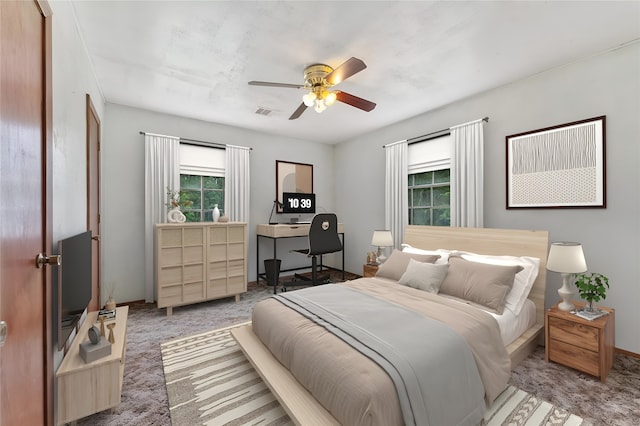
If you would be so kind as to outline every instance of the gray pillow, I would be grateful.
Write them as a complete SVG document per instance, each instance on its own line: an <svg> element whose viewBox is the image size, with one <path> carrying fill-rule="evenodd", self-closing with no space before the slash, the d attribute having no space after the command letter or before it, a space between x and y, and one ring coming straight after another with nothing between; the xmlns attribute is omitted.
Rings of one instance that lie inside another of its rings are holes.
<svg viewBox="0 0 640 426"><path fill-rule="evenodd" d="M425 263L410 259L409 263L405 272L402 276L399 281L400 284L432 293L436 295L439 291L440 286L447 273L449 266L448 264L437 264Z"/></svg>
<svg viewBox="0 0 640 426"><path fill-rule="evenodd" d="M399 281L406 270L410 259L414 259L420 262L434 263L440 256L438 255L428 255L411 253L407 253L394 249L392 253L383 264L380 265L376 275L378 277L386 278Z"/></svg>
<svg viewBox="0 0 640 426"><path fill-rule="evenodd" d="M440 293L448 294L481 305L498 314L502 314L505 304L506 297L513 285L516 274L524 268L518 265L511 266L495 265L468 261L457 255L450 255L449 260L449 270L440 287Z"/></svg>

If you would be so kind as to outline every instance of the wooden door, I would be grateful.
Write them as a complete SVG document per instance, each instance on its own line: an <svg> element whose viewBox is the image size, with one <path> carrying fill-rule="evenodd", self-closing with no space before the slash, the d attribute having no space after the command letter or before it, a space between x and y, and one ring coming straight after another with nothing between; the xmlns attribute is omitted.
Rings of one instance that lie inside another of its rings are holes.
<svg viewBox="0 0 640 426"><path fill-rule="evenodd" d="M0 350L0 426L53 424L53 375L51 275L52 266L36 268L36 256L40 253L51 254L51 166L51 12L46 2L32 1L0 1L0 109L0 275L0 321L6 321L6 338Z"/></svg>
<svg viewBox="0 0 640 426"><path fill-rule="evenodd" d="M92 247L92 297L88 307L88 311L93 311L98 310L101 305L101 274L100 270L101 260L100 217L100 179L101 175L100 170L100 121L93 105L89 93L86 97L87 158L87 229L92 231L93 244Z"/></svg>

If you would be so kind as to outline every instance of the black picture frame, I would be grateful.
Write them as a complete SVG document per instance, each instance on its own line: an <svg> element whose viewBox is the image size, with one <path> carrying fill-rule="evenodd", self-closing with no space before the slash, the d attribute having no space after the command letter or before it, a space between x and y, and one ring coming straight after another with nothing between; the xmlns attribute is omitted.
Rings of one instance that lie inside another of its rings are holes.
<svg viewBox="0 0 640 426"><path fill-rule="evenodd" d="M276 200L280 203L277 207L277 213L282 213L283 193L286 192L311 194L314 193L313 188L313 164L292 162L276 160Z"/></svg>
<svg viewBox="0 0 640 426"><path fill-rule="evenodd" d="M559 208L606 208L606 115L506 136L506 209Z"/></svg>

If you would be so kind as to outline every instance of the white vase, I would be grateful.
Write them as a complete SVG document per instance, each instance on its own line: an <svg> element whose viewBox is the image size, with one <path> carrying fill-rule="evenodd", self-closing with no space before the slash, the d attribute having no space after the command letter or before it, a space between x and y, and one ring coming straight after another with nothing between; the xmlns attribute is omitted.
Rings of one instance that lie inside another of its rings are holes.
<svg viewBox="0 0 640 426"><path fill-rule="evenodd" d="M220 212L218 208L218 204L214 204L213 215L213 221L217 223L220 217Z"/></svg>

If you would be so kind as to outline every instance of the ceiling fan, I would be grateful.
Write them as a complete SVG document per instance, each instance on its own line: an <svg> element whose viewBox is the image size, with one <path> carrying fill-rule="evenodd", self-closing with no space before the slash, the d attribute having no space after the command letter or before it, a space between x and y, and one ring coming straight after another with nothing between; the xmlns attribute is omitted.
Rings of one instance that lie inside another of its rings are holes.
<svg viewBox="0 0 640 426"><path fill-rule="evenodd" d="M347 104L367 112L371 111L376 107L375 103L339 90L329 90L334 86L366 68L366 64L362 60L352 57L334 69L326 64L313 64L304 69L304 84L294 84L278 83L258 81L248 81L249 85L303 89L308 91L303 97L303 102L293 113L288 120L293 120L299 118L308 107L314 107L316 112L320 113L336 101Z"/></svg>

